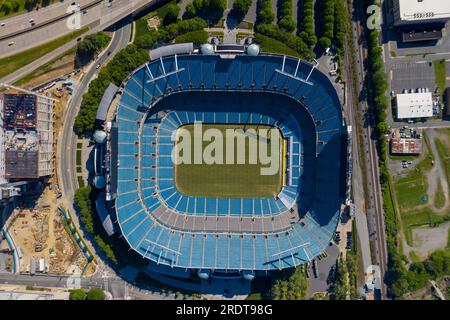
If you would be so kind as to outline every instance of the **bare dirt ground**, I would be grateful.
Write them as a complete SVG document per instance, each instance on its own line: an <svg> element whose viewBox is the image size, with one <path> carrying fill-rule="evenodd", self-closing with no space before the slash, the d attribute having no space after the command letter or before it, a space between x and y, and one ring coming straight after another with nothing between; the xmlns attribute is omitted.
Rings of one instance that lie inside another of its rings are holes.
<svg viewBox="0 0 450 320"><path fill-rule="evenodd" d="M21 83L21 86L28 89L33 88L43 83L46 83L52 80L70 73L75 70L75 54L71 53L62 57L61 59L56 61L52 64L40 69L34 74L32 79L30 79L24 83Z"/></svg>
<svg viewBox="0 0 450 320"><path fill-rule="evenodd" d="M57 210L55 189L46 188L35 207L31 209L20 209L13 219L11 228L14 238L22 253L21 272L30 272L30 265L32 257L35 259L37 268L39 260L43 258L49 273L66 273L75 264L81 271L87 262L81 251L66 231L65 224L65 220Z"/></svg>
<svg viewBox="0 0 450 320"><path fill-rule="evenodd" d="M448 231L450 227L450 222L448 222L434 228L425 227L421 227L412 229L412 232L414 244L413 250L418 256L422 258L426 258L430 254L435 251L446 247L448 240Z"/></svg>

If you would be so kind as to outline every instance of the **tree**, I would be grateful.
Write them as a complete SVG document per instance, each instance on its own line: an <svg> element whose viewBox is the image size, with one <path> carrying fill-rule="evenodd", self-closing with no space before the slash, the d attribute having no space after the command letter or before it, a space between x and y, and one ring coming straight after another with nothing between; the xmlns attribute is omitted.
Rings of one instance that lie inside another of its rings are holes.
<svg viewBox="0 0 450 320"><path fill-rule="evenodd" d="M238 20L242 20L247 13L252 3L252 0L235 0L234 4L233 2L232 15L235 16Z"/></svg>
<svg viewBox="0 0 450 320"><path fill-rule="evenodd" d="M163 19L163 25L168 25L177 21L179 12L180 10L179 6L176 4L171 4L167 6L167 11Z"/></svg>
<svg viewBox="0 0 450 320"><path fill-rule="evenodd" d="M271 289L271 293L272 299L277 300L302 300L306 299L307 293L307 280L306 275L302 268L298 267L294 271L290 276L285 279L276 279Z"/></svg>
<svg viewBox="0 0 450 320"><path fill-rule="evenodd" d="M323 48L329 48L331 45L331 40L328 38L324 36L319 39L319 45Z"/></svg>
<svg viewBox="0 0 450 320"><path fill-rule="evenodd" d="M295 30L296 26L296 21L294 21L293 16L292 4L292 0L280 0L280 9L278 13L279 14L278 19L278 26L288 32L291 32Z"/></svg>
<svg viewBox="0 0 450 320"><path fill-rule="evenodd" d="M85 300L86 298L86 294L84 290L82 289L72 289L74 290L70 290L69 300Z"/></svg>
<svg viewBox="0 0 450 320"><path fill-rule="evenodd" d="M272 5L270 0L261 0L259 11L257 17L258 23L263 24L272 24L275 18L275 16L272 10Z"/></svg>
<svg viewBox="0 0 450 320"><path fill-rule="evenodd" d="M99 288L93 288L89 290L86 297L88 301L89 300L105 300L106 296L103 290Z"/></svg>
<svg viewBox="0 0 450 320"><path fill-rule="evenodd" d="M95 54L97 53L108 44L111 38L103 32L98 32L98 33L86 36L83 40L79 42L77 46L76 51L77 60L83 64L94 59Z"/></svg>

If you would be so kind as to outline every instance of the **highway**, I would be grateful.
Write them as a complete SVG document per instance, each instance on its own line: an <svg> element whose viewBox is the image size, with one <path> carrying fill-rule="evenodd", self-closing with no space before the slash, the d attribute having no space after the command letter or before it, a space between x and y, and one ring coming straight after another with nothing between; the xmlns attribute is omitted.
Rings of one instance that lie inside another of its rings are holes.
<svg viewBox="0 0 450 320"><path fill-rule="evenodd" d="M387 270L387 251L385 231L383 203L379 175L378 159L376 145L376 140L372 139L375 134L375 123L371 109L367 102L368 98L362 94L369 89L366 82L367 74L364 64L368 56L364 32L361 26L365 26L366 17L361 2L357 1L349 0L350 7L353 8L352 27L352 34L354 47L349 50L354 50L356 62L351 63L347 60L348 75L356 75L356 84L350 79L351 85L349 85L349 98L357 97L358 101L353 101L353 107L356 109L351 112L351 122L355 129L363 130L356 137L354 152L354 161L361 160L360 153L363 152L365 164L362 168L360 163L357 169L361 170L366 169L362 173L366 179L368 194L365 194L365 208L367 212L368 224L371 239L374 245L376 259L375 263L380 266L382 278L381 298L385 299L387 295L387 288L384 280ZM357 183L361 186L364 182L361 175L356 171L354 178L358 179ZM356 122L360 122L360 126L355 126ZM362 194L361 190L357 190L360 196Z"/></svg>
<svg viewBox="0 0 450 320"><path fill-rule="evenodd" d="M30 14L21 15L9 19L20 19L21 23L8 23L9 18L1 21L7 25L0 27L0 58L12 55L19 52L41 45L76 31L76 29L69 29L66 22L74 20L72 16L64 15L64 6L57 10L47 12L45 16L40 18L40 22L36 20L35 26L30 27L30 23L26 18ZM91 33L100 31L110 26L136 11L142 8L152 5L162 0L114 0L112 3L107 0L97 1L85 1L93 4L86 5L88 9L80 14L81 28L88 27ZM70 4L68 1L65 5L66 10ZM9 31L2 29L10 26Z"/></svg>

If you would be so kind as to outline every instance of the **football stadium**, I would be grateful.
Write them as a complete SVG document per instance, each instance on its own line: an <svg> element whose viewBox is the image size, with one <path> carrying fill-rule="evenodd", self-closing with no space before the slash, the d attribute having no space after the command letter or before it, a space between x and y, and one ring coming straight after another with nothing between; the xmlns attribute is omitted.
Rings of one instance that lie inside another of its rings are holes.
<svg viewBox="0 0 450 320"><path fill-rule="evenodd" d="M150 61L133 72L118 90L119 100L114 120L108 130L106 198L112 202L111 219L130 248L142 256L153 271L174 276L185 274L205 280L225 277L251 280L256 276L310 262L327 248L337 227L345 194L346 129L338 96L328 77L318 69L318 65L287 56L260 54L258 45L215 47L205 44L198 50L183 51L179 44L152 50ZM184 143L184 150L177 155L177 143ZM266 161L254 161L260 155L266 153ZM218 143L219 136L226 136L227 141ZM191 161L179 163L177 156ZM213 160L201 159L206 154L212 156Z"/></svg>

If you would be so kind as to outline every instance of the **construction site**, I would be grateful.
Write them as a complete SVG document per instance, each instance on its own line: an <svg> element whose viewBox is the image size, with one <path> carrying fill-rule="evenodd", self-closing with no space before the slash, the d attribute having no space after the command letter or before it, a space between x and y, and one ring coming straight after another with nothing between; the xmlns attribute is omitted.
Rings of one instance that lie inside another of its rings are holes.
<svg viewBox="0 0 450 320"><path fill-rule="evenodd" d="M54 170L57 166L54 154L57 149L57 138L62 126L63 116L71 94L73 82L65 79L57 82L53 82L39 90L39 94L18 94L16 91L2 95L4 119L3 128L5 166L3 182L26 180L26 186L22 187L7 216L3 214L4 225L0 237L0 271L26 273L75 274L82 273L88 275L95 271L94 263L89 262L86 253L82 251L71 221L60 210L60 206L64 206ZM45 97L50 97L46 102Z"/></svg>

